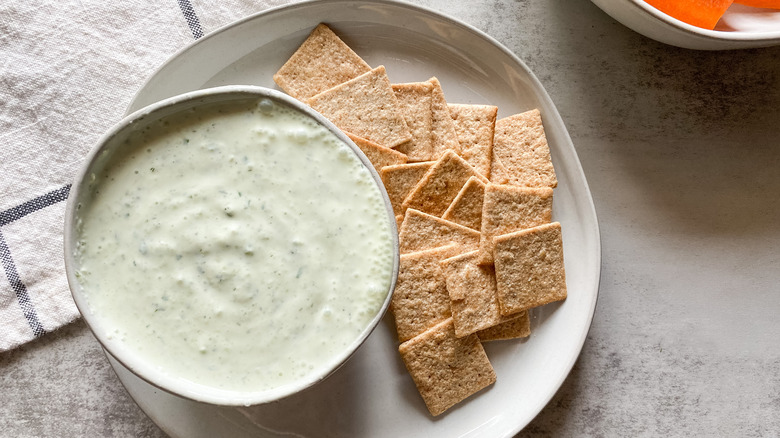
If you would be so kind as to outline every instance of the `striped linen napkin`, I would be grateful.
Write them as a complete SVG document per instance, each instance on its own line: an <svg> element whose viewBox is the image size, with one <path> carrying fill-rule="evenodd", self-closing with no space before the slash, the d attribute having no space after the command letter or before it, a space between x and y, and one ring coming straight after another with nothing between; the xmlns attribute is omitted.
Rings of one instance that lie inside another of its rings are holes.
<svg viewBox="0 0 780 438"><path fill-rule="evenodd" d="M121 119L134 94L155 69L176 52L205 34L242 17L292 1L223 0L218 2L180 0L107 2L95 0L31 0L21 2L5 1L0 4L0 273L0 351L8 350L46 334L76 319L79 315L70 295L64 272L62 237L65 205L74 175L86 154L105 130Z"/></svg>

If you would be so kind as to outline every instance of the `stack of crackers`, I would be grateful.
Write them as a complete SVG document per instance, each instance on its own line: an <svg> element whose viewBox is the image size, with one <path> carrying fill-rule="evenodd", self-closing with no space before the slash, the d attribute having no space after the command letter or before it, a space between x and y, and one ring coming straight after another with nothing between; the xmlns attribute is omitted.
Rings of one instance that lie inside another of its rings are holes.
<svg viewBox="0 0 780 438"><path fill-rule="evenodd" d="M323 114L347 134L371 161L383 180L399 225L400 270L390 309L395 319L400 344L399 352L431 414L436 416L497 380L481 342L529 337L530 331L529 309L567 298L560 223L552 222L553 188L558 185L539 110L533 110L497 120L497 106L448 103L436 77L423 82L392 84L383 65L373 69L324 24L319 24L273 78L281 89Z"/></svg>

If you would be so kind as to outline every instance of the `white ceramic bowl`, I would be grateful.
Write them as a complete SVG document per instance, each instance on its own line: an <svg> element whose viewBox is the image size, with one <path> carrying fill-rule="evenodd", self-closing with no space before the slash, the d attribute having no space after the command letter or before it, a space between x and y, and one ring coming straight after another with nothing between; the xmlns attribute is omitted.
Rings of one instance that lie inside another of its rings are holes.
<svg viewBox="0 0 780 438"><path fill-rule="evenodd" d="M370 334L385 314L390 302L398 273L399 254L396 224L391 204L378 175L366 157L347 136L321 115L298 101L278 91L256 86L224 86L185 93L148 106L129 115L113 127L102 137L86 159L72 187L66 210L64 248L66 273L74 301L91 330L106 351L136 375L157 387L174 394L192 400L221 406L250 406L274 401L299 392L323 380L346 362ZM203 105L235 101L240 102L267 97L278 103L297 109L328 129L352 149L369 171L383 196L393 242L393 263L391 279L383 304L354 342L341 352L332 360L304 378L266 391L243 392L212 388L164 373L155 366L124 347L121 340L109 334L111 322L96 314L87 301L86 294L77 276L78 262L75 253L78 236L77 223L77 206L88 201L90 176L98 172L102 165L101 157L122 146L129 133L142 128L166 116Z"/></svg>
<svg viewBox="0 0 780 438"><path fill-rule="evenodd" d="M593 0L591 1L617 21L643 35L664 43L684 48L703 50L719 50L766 47L780 44L780 10L761 9L735 4L731 6L713 31L690 25L665 14L642 0Z"/></svg>

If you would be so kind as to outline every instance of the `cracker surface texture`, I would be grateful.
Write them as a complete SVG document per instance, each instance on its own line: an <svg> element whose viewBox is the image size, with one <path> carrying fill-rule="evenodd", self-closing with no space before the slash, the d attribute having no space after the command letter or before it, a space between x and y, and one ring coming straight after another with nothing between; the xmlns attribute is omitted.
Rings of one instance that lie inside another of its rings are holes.
<svg viewBox="0 0 780 438"><path fill-rule="evenodd" d="M496 121L493 148L493 157L491 163L491 181L497 183L536 187L549 187L553 188L557 186L557 180L551 159L549 147L544 130L540 113L537 109L500 119Z"/></svg>
<svg viewBox="0 0 780 438"><path fill-rule="evenodd" d="M456 131L443 90L439 81L436 77L432 77L428 82L433 86L432 93L432 130L433 152L432 159L437 159L449 150L460 154L460 145L458 140Z"/></svg>
<svg viewBox="0 0 780 438"><path fill-rule="evenodd" d="M431 414L436 417L461 401L494 383L496 379L496 374L476 334L460 338L456 337L451 319L447 319L424 333L399 346L399 352L418 390Z"/></svg>
<svg viewBox="0 0 780 438"><path fill-rule="evenodd" d="M502 314L511 314L556 301L564 300L567 295L562 238L560 223L555 222L503 235L495 238L495 265L498 296Z"/></svg>
<svg viewBox="0 0 780 438"><path fill-rule="evenodd" d="M377 144L369 140L359 137L347 132L344 133L357 145L366 156L378 173L384 167L392 165L405 164L407 161L407 156L397 151Z"/></svg>
<svg viewBox="0 0 780 438"><path fill-rule="evenodd" d="M480 233L471 229L413 209L408 209L399 230L399 245L400 253L404 254L452 244L457 244L462 246L464 250L470 251L478 248Z"/></svg>
<svg viewBox="0 0 780 438"><path fill-rule="evenodd" d="M444 213L470 177L475 176L484 182L488 181L453 151L448 150L442 156L424 176L402 204L403 209L413 208L438 217Z"/></svg>
<svg viewBox="0 0 780 438"><path fill-rule="evenodd" d="M497 294L495 271L492 265L479 265L476 261L479 251L473 251L446 259L441 262L445 278L447 290L451 300L451 310L456 337L463 337L494 326L510 319L501 316Z"/></svg>
<svg viewBox="0 0 780 438"><path fill-rule="evenodd" d="M451 116L454 122L457 136L460 146L460 156L485 177L490 179L491 160L492 162L494 133L498 107L489 105L451 104L449 106Z"/></svg>
<svg viewBox="0 0 780 438"><path fill-rule="evenodd" d="M319 93L356 77L371 70L370 66L338 37L327 25L320 24L312 31L308 37L281 68L274 74L273 79L280 88L291 96L303 101Z"/></svg>
<svg viewBox="0 0 780 438"><path fill-rule="evenodd" d="M381 169L380 175L392 205L395 214L403 220L405 209L402 208L402 203L432 166L434 162L421 162L419 163L410 163L402 165L397 165L387 166Z"/></svg>
<svg viewBox="0 0 780 438"><path fill-rule="evenodd" d="M470 177L445 212L443 213L442 218L476 230L481 230L481 221L485 188L486 185L477 177Z"/></svg>
<svg viewBox="0 0 780 438"><path fill-rule="evenodd" d="M392 88L403 110L403 114L411 133L411 140L396 146L397 150L407 155L410 161L416 162L433 160L433 144L431 99L433 86L427 82L393 84Z"/></svg>
<svg viewBox="0 0 780 438"><path fill-rule="evenodd" d="M306 103L331 121L341 129L386 147L392 148L411 139L411 134L402 113L402 108L394 94L384 66L380 66L357 77L309 98Z"/></svg>
<svg viewBox="0 0 780 438"><path fill-rule="evenodd" d="M456 244L424 251L401 255L399 272L395 290L390 305L390 310L394 316L399 340L403 342L412 338L438 323L451 317L450 300L448 295L442 270L440 266L440 261L455 255L459 253L460 249Z"/></svg>
<svg viewBox="0 0 780 438"><path fill-rule="evenodd" d="M509 317L510 319L495 326L476 332L482 342L516 339L528 337L531 333L530 320L530 315L528 311L522 311Z"/></svg>
<svg viewBox="0 0 780 438"><path fill-rule="evenodd" d="M550 222L552 218L553 188L540 188L520 187L509 185L499 185L490 183L486 186L482 212L480 250L480 263L490 263L493 259L493 237L511 232L544 224Z"/></svg>

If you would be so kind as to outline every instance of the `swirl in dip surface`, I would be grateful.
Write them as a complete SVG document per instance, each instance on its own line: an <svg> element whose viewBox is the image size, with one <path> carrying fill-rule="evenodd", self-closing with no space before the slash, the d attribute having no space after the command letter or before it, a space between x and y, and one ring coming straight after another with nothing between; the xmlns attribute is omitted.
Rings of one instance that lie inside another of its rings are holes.
<svg viewBox="0 0 780 438"><path fill-rule="evenodd" d="M111 341L169 375L221 390L247 393L277 388L318 373L340 362L382 307L391 285L394 261L393 234L382 194L371 174L348 145L308 116L271 99L254 98L206 106L170 115L135 132L91 174L77 211L76 274L90 309Z"/></svg>

